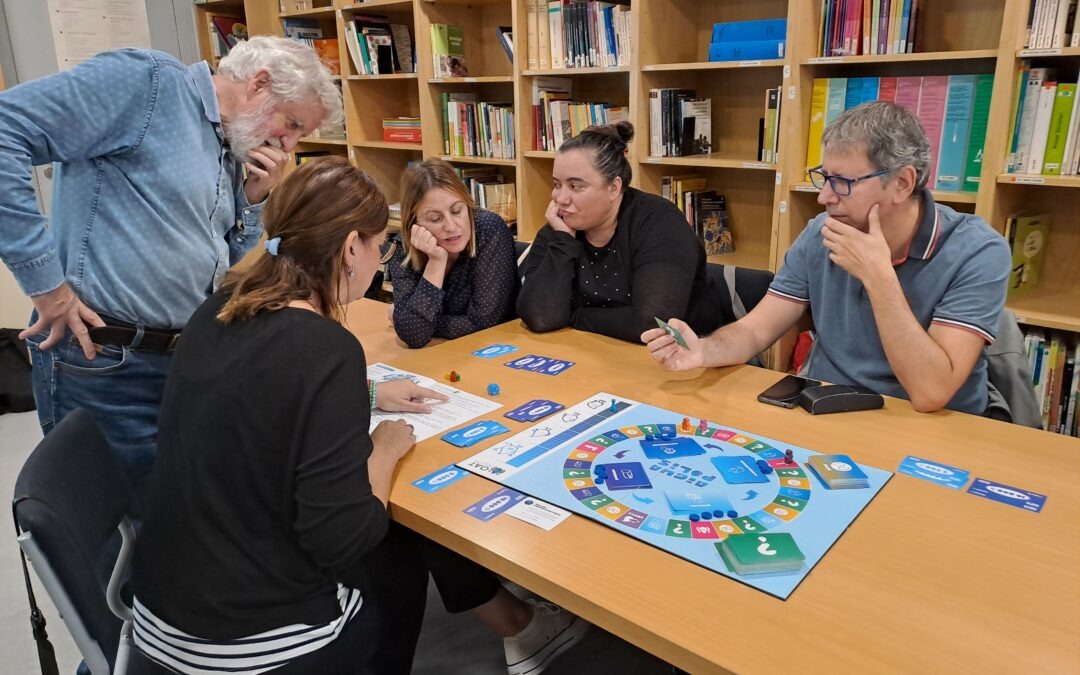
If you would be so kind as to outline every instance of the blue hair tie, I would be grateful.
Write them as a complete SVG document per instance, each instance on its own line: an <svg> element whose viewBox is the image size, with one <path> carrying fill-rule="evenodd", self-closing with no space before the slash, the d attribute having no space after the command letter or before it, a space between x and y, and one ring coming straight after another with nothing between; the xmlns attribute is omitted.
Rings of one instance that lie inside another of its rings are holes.
<svg viewBox="0 0 1080 675"><path fill-rule="evenodd" d="M277 257L279 248L281 241L281 237L275 237L270 239L265 242L265 248L269 255Z"/></svg>

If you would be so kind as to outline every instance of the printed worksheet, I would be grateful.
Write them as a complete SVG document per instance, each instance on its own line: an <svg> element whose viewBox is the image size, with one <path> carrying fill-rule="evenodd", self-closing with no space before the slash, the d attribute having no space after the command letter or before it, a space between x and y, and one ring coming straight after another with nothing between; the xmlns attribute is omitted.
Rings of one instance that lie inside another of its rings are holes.
<svg viewBox="0 0 1080 675"><path fill-rule="evenodd" d="M382 382L399 379L409 379L419 385L439 392L448 396L448 401L424 401L433 408L430 414L394 412L389 412L378 409L371 410L371 431L384 420L403 420L413 426L417 442L422 441L440 434L501 407L500 403L463 391L444 383L381 363L375 363L368 366L367 377L377 382Z"/></svg>

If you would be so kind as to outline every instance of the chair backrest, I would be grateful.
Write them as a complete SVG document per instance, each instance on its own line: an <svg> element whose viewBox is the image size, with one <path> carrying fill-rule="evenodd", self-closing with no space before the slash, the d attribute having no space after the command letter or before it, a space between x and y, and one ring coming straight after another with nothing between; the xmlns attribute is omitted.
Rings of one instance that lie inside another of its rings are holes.
<svg viewBox="0 0 1080 675"><path fill-rule="evenodd" d="M26 461L16 481L13 506L16 519L23 533L20 544L64 620L87 664L95 675L110 672L118 651L123 623L110 609L108 595L110 587L118 597L119 577L116 562L126 563L133 539L126 541L118 556L115 539L119 527L131 528L125 517L131 500L131 489L108 444L88 411L80 409L66 416L37 446Z"/></svg>
<svg viewBox="0 0 1080 675"><path fill-rule="evenodd" d="M718 299L722 317L721 325L725 325L741 318L751 311L765 295L774 276L771 271L708 263L707 268L708 286Z"/></svg>
<svg viewBox="0 0 1080 675"><path fill-rule="evenodd" d="M1035 393L1023 335L1012 312L1003 309L995 341L987 349L989 404L985 416L1035 428L1041 428L1041 408Z"/></svg>

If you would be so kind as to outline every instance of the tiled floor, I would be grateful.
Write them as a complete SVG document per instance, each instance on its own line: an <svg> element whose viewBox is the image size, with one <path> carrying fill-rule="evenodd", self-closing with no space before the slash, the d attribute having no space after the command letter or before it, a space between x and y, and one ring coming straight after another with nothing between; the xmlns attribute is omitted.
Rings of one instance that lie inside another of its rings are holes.
<svg viewBox="0 0 1080 675"><path fill-rule="evenodd" d="M446 614L432 586L429 590L428 608L413 670L417 675L495 675L505 672L501 642L469 614L453 616ZM7 544L0 546L0 646L0 675L16 675L38 672L36 650L29 624L29 610L12 525L8 524ZM559 658L546 672L551 674L618 673L622 675L671 673L669 666L612 635L594 628L580 644ZM0 415L0 493L5 501L12 493L16 477L26 456L42 436L34 413ZM36 585L37 598L48 622L48 629L62 675L74 673L80 658L74 643L43 590Z"/></svg>

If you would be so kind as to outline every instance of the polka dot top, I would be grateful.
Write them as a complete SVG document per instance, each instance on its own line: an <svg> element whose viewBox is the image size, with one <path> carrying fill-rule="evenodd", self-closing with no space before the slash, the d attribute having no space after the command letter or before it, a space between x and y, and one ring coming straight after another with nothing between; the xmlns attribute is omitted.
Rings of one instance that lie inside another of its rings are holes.
<svg viewBox="0 0 1080 675"><path fill-rule="evenodd" d="M423 270L417 271L405 263L403 248L399 248L388 267L394 298L393 324L397 335L411 348L423 347L434 337L454 339L512 319L518 285L515 266L514 242L505 221L494 212L478 209L475 213L477 250L475 258L462 254L446 275L442 288L436 287L423 277Z"/></svg>

